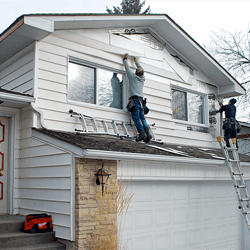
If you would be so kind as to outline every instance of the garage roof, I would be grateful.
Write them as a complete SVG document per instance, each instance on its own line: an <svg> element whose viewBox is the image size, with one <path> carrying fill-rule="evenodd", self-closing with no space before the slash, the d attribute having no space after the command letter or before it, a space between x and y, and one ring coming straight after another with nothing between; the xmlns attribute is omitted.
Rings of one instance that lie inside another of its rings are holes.
<svg viewBox="0 0 250 250"><path fill-rule="evenodd" d="M31 14L27 15L22 15L1 34L0 35L0 64L2 63L22 49L35 41L39 41L49 34L57 30L88 29L118 28L139 27L148 27L155 31L158 35L164 39L170 46L176 50L191 63L197 67L217 85L219 86L220 94L224 97L240 95L245 93L245 89L213 58L193 39L178 25L168 16L163 14L129 15L92 14Z"/></svg>
<svg viewBox="0 0 250 250"><path fill-rule="evenodd" d="M127 154L131 155L128 158L132 160L136 155L140 155L140 159L143 160L143 155L151 155L155 159L160 161L160 157L162 157L183 158L183 163L185 163L187 159L193 159L195 163L196 159L207 161L212 160L224 162L223 152L219 149L211 149L206 148L175 145L163 143L161 144L153 141L147 144L145 143L140 143L128 138L120 139L119 137L115 137L106 135L96 135L80 134L69 132L56 131L52 130L44 129L39 129L33 128L33 134L35 133L37 137L41 134L49 136L49 137L71 145L77 148L85 150L101 151L106 152L109 159L115 159L111 156L113 152L122 153L117 155L118 159L123 159L121 154ZM241 161L246 162L250 162L250 156L239 154ZM69 147L71 151L74 151L73 147ZM59 141L58 145L62 145ZM96 158L99 154L95 154Z"/></svg>

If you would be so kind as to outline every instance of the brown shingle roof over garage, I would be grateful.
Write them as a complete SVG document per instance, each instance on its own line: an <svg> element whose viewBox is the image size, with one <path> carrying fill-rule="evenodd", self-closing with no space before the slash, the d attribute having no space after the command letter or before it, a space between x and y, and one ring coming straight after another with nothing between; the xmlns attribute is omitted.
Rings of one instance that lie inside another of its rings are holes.
<svg viewBox="0 0 250 250"><path fill-rule="evenodd" d="M59 140L63 141L83 149L101 150L105 151L129 153L146 154L160 155L193 158L207 159L222 160L224 159L221 149L213 148L215 149L207 148L189 147L185 146L175 145L165 143L161 144L155 142L151 142L147 144L140 142L140 143L128 138L120 139L120 137L116 137L105 135L95 135L79 134L70 132L66 132L43 129L33 129L35 130ZM239 154L241 161L250 162L250 156Z"/></svg>

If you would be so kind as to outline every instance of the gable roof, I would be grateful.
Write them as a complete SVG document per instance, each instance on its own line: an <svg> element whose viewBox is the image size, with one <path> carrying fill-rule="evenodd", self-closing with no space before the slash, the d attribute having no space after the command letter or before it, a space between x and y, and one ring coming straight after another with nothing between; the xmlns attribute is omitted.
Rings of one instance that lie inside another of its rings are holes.
<svg viewBox="0 0 250 250"><path fill-rule="evenodd" d="M92 29L140 27L149 27L167 42L166 43L177 51L192 64L199 68L203 73L219 86L219 94L225 97L229 97L244 94L246 90L212 57L191 37L177 24L167 15L162 14L130 15L91 14L30 14L21 16L0 35L0 64L8 59L27 46L35 41L39 41L49 34L57 30L86 29Z"/></svg>
<svg viewBox="0 0 250 250"><path fill-rule="evenodd" d="M184 163L193 162L191 163L218 164L225 165L224 157L221 149L213 148L208 149L208 148L193 147L168 144L164 143L160 144L156 142L142 143L126 138L121 140L120 138L106 135L95 135L81 134L70 132L55 131L53 130L33 128L33 136L46 140L47 135L47 141L53 144L63 147L63 142L70 145L67 149L78 155L88 158L101 157L101 158L121 160L126 158L131 160L138 159L143 160L180 162ZM249 162L246 164L250 165L250 156L239 154L241 162ZM50 142L48 138L52 138L55 140ZM84 150L81 152L79 154L79 149ZM57 139L59 143L56 143Z"/></svg>

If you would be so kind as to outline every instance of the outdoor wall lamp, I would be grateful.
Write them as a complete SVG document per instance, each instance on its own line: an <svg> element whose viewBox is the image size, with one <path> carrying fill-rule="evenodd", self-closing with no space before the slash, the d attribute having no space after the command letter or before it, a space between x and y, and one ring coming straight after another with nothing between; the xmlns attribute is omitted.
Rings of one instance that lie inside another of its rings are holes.
<svg viewBox="0 0 250 250"><path fill-rule="evenodd" d="M103 196L104 185L104 183L105 185L108 179L111 174L109 174L108 170L104 168L104 163L102 163L102 168L98 170L96 174L94 175L97 177L96 180L96 184L98 185L102 185L102 194Z"/></svg>

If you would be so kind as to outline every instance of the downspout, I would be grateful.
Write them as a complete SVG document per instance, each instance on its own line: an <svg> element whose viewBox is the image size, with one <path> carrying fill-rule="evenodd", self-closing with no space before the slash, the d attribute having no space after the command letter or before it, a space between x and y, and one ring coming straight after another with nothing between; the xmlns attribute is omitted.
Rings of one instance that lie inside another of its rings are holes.
<svg viewBox="0 0 250 250"><path fill-rule="evenodd" d="M44 120L43 112L36 107L34 103L31 102L30 105L33 111L38 115L41 127L45 129L47 129L49 128L45 125Z"/></svg>

